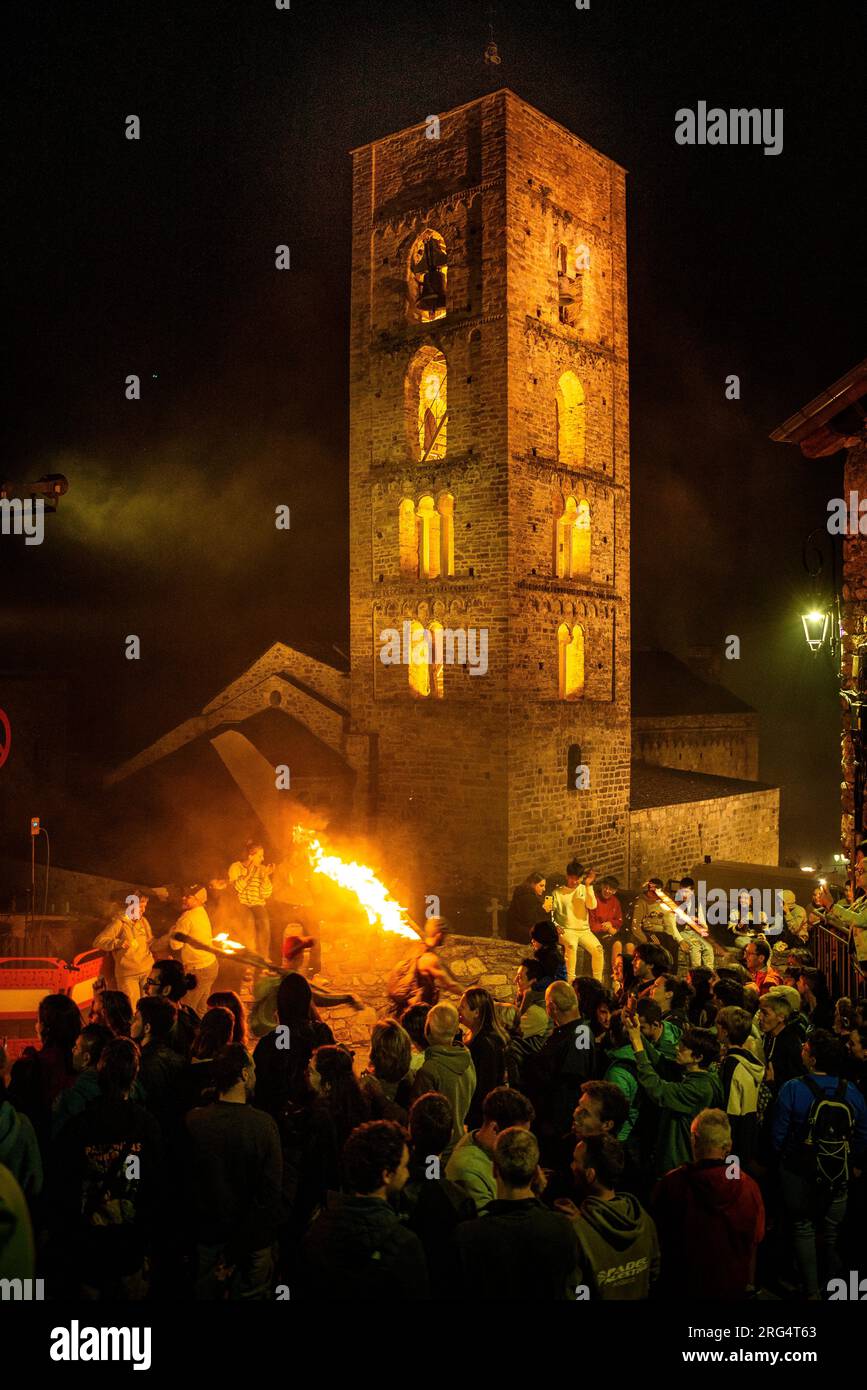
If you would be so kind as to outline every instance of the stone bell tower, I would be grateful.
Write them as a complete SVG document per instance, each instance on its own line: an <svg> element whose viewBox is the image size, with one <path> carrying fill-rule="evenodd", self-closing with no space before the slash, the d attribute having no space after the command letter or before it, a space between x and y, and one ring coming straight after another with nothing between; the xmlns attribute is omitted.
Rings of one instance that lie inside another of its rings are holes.
<svg viewBox="0 0 867 1390"><path fill-rule="evenodd" d="M573 853L601 871L624 873L629 794L630 738L628 395L624 171L506 89L354 151L351 341L350 536L352 730L370 737L372 773L359 809L397 876L412 887L416 912L428 894L440 897L443 912L466 930L484 930L490 897L506 902L513 886L531 870L560 871Z"/></svg>

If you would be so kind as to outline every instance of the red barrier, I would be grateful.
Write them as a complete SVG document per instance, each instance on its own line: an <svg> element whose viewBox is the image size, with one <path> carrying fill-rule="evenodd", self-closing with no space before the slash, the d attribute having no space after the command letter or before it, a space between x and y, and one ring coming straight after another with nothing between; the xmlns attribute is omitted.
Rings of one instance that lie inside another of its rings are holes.
<svg viewBox="0 0 867 1390"><path fill-rule="evenodd" d="M94 983L100 974L103 952L91 950L77 955L71 965L61 959L46 957L0 957L0 1039L5 1039L6 1052L14 1060L26 1046L38 1044L36 1025L39 1003L46 994L61 993L71 996L86 1020L93 997Z"/></svg>

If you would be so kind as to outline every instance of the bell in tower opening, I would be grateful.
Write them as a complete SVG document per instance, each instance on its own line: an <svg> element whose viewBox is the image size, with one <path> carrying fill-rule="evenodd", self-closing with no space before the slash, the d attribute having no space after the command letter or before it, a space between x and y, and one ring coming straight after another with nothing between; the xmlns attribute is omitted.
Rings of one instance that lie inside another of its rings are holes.
<svg viewBox="0 0 867 1390"><path fill-rule="evenodd" d="M428 322L444 317L446 312L447 254L444 241L437 233L429 232L417 241L410 259L410 268L414 291L413 299L416 312L421 321Z"/></svg>

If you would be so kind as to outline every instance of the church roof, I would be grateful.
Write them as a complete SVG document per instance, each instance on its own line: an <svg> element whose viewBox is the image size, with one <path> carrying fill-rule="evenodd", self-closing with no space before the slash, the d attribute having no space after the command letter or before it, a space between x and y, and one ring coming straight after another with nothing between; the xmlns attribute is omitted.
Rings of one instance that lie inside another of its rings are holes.
<svg viewBox="0 0 867 1390"><path fill-rule="evenodd" d="M776 789L764 783L664 767L638 762L632 762L630 808L634 810L737 796Z"/></svg>
<svg viewBox="0 0 867 1390"><path fill-rule="evenodd" d="M752 707L721 685L705 681L684 663L670 653L662 650L632 650L631 685L632 713L633 718L650 717L674 717L682 715L754 714Z"/></svg>

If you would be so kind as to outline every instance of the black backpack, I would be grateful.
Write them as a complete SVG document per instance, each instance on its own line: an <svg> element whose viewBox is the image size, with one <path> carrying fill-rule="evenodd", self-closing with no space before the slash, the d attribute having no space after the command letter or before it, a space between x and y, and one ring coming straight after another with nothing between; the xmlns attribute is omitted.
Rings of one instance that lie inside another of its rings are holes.
<svg viewBox="0 0 867 1390"><path fill-rule="evenodd" d="M830 1094L821 1088L811 1076L799 1078L809 1089L814 1099L808 1116L806 1136L796 1149L796 1170L814 1186L817 1196L829 1200L844 1195L848 1187L849 1171L849 1156L853 1127L853 1115L844 1098L849 1084L841 1077L834 1093Z"/></svg>

